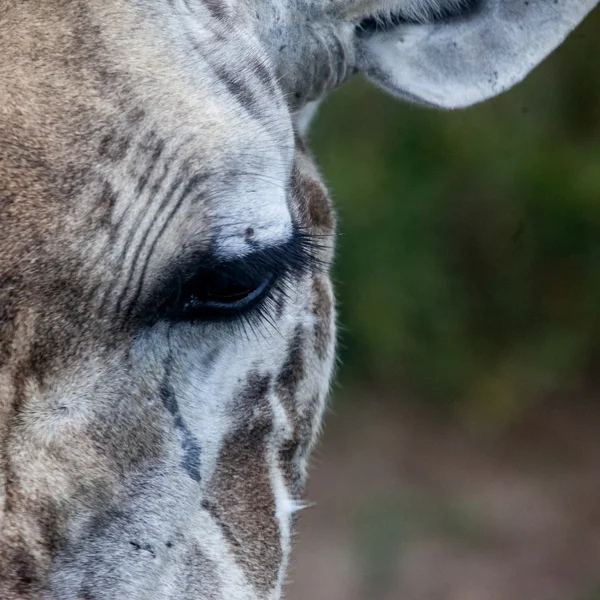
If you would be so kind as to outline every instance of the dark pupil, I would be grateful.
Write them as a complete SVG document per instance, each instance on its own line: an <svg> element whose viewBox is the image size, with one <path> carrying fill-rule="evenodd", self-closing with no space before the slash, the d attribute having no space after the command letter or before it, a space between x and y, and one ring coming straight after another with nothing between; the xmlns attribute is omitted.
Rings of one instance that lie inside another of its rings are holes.
<svg viewBox="0 0 600 600"><path fill-rule="evenodd" d="M200 277L204 280L197 291L199 298L207 302L232 303L242 300L252 292L256 286L255 282L246 281L242 281L232 278L229 274L215 271L211 271L206 273L204 278Z"/></svg>
<svg viewBox="0 0 600 600"><path fill-rule="evenodd" d="M247 308L255 302L269 286L272 280L272 275L262 272L253 272L246 269L241 265L222 264L209 268L203 268L196 273L193 279L183 284L180 296L183 302L183 311L187 313L201 311L206 316L223 314L231 310L239 310Z"/></svg>

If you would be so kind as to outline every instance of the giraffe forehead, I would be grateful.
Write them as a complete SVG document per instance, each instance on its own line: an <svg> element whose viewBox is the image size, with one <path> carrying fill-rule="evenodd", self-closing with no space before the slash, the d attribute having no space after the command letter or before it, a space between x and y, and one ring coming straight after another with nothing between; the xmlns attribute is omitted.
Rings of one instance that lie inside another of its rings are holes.
<svg viewBox="0 0 600 600"><path fill-rule="evenodd" d="M24 155L9 152L7 186L19 180L24 188L19 208L21 223L27 204L39 215L39 196L44 197L41 214L48 221L69 225L50 235L48 229L40 231L50 255L63 259L66 247L101 279L106 279L106 269L123 272L125 279L168 263L184 244L201 245L211 238L227 254L238 255L246 250L249 237L256 243L277 243L289 234L291 220L285 194L294 150L290 115L265 55L249 29L224 35L194 16L168 10L169 3L161 3L159 15L146 14L138 23L136 11L119 2L120 19L106 17L96 3L85 4L102 27L85 38L85 78L80 75L81 64L59 65L71 48L62 48L47 40L48 88L62 94L27 94L26 86L37 83L35 64L21 64L26 76L11 82L7 104L13 136L36 164L52 162L54 174L31 170L22 178ZM86 114L64 110L64 104L86 105ZM63 15L65 30L73 28L77 18ZM16 230L16 247L26 244L25 232ZM62 135L48 135L48 127ZM57 186L56 181L69 182L68 186ZM127 281L115 283L125 289Z"/></svg>
<svg viewBox="0 0 600 600"><path fill-rule="evenodd" d="M79 210L79 229L86 234L87 244L77 238L70 243L85 255L87 263L96 263L96 269L103 278L107 262L117 271L135 271L147 265L150 275L154 269L168 268L168 264L210 247L222 257L239 257L255 249L284 242L291 236L292 217L288 203L291 167L288 145L278 143L257 126L248 127L255 136L251 143L244 139L245 134L239 133L238 145L229 148L227 140L215 150L208 150L202 145L204 136L200 125L189 138L182 140L163 138L153 130L132 147L128 155L114 170L109 167L92 185L90 195L95 201L92 217L95 226L93 239L89 233L89 210Z"/></svg>
<svg viewBox="0 0 600 600"><path fill-rule="evenodd" d="M183 205L178 217L186 234L176 233L182 238L207 235L206 228L212 229L213 240L225 253L238 254L246 251L249 236L256 243L275 243L289 235L290 216L287 204L287 187L294 155L293 131L290 113L262 47L247 28L239 31L228 25L227 36L219 28L215 3L207 5L211 16L205 27L195 20L184 36L178 35L169 47L168 65L162 53L140 58L148 63L145 69L150 75L140 81L140 91L149 99L144 128L152 127L171 149L161 157L167 171L172 169L166 162L172 160L180 170L177 175L185 186L194 181L191 191L194 202ZM133 213L145 209L143 202L131 205ZM135 196L124 194L125 211ZM145 161L137 150L133 154L134 160Z"/></svg>

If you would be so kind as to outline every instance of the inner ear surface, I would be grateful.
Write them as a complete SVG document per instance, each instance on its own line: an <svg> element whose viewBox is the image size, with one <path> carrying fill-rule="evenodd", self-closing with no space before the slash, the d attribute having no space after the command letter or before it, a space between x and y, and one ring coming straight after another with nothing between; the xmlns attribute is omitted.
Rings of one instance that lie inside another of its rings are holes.
<svg viewBox="0 0 600 600"><path fill-rule="evenodd" d="M423 24L403 17L401 12L392 15L386 20L376 16L367 18L357 30L357 65L369 79L394 94L417 103L444 108L456 108L468 106L501 93L519 82L556 47L583 19L598 4L598 0L469 0L459 14L443 11L431 22Z"/></svg>

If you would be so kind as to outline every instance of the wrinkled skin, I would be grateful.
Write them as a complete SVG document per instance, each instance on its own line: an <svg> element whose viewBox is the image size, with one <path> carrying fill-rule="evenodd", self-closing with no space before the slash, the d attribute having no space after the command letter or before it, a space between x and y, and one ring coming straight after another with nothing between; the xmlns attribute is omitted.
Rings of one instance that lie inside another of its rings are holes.
<svg viewBox="0 0 600 600"><path fill-rule="evenodd" d="M596 4L595 0L530 1L526 10L514 0L482 0L476 9L450 0L406 0L375 2L278 1L259 4L222 0L0 0L0 399L0 598L58 600L279 599L289 553L293 514L299 508L309 455L320 427L334 359L334 312L330 279L335 219L329 199L301 137L316 100L360 70L391 92L421 103L452 107L479 101L512 85L549 52ZM216 316L207 309L216 296L212 278L234 271L251 306ZM446 43L461 51L440 61ZM526 31L541 26L535 43ZM482 57L480 70L472 56Z"/></svg>

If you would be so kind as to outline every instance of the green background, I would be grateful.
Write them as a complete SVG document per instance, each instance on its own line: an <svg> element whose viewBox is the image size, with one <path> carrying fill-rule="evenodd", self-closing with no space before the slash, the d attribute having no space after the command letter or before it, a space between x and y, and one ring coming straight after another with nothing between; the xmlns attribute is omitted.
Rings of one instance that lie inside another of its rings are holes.
<svg viewBox="0 0 600 600"><path fill-rule="evenodd" d="M566 44L513 91L467 110L446 112L420 108L395 100L359 79L336 91L321 107L311 127L311 144L338 210L340 231L335 275L341 332L339 380L343 387L356 385L409 390L412 396L482 425L502 426L550 393L593 384L600 354L600 18L597 10Z"/></svg>

